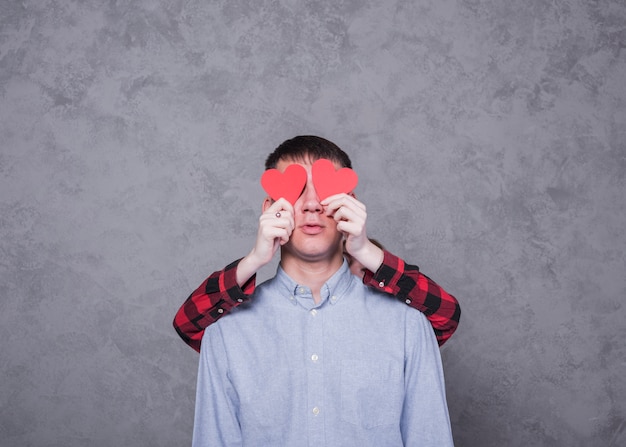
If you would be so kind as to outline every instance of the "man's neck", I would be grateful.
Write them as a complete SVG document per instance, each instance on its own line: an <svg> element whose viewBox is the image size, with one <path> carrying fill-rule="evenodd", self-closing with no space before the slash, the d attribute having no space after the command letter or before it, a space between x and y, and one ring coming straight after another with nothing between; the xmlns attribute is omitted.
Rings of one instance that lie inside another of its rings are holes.
<svg viewBox="0 0 626 447"><path fill-rule="evenodd" d="M321 288L328 279L339 270L343 262L343 257L340 252L337 256L333 256L332 259L328 259L319 261L308 261L284 254L281 257L281 266L285 273L300 285L304 285L310 288L316 305L321 301Z"/></svg>

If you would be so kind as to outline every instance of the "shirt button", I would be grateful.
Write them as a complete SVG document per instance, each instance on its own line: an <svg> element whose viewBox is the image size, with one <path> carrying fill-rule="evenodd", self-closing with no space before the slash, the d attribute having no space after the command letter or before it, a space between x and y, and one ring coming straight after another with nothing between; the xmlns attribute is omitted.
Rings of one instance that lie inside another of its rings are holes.
<svg viewBox="0 0 626 447"><path fill-rule="evenodd" d="M300 287L302 288L299 288L299 292L302 294L305 292L304 288Z"/></svg>
<svg viewBox="0 0 626 447"><path fill-rule="evenodd" d="M242 303L244 300L241 298L240 297L237 301L240 303Z"/></svg>
<svg viewBox="0 0 626 447"><path fill-rule="evenodd" d="M331 296L330 300L333 304L334 303L337 301L337 297L333 295L334 296Z"/></svg>
<svg viewBox="0 0 626 447"><path fill-rule="evenodd" d="M383 288L385 286L384 281L380 281L378 285L379 285L379 287Z"/></svg>
<svg viewBox="0 0 626 447"><path fill-rule="evenodd" d="M313 362L317 362L319 358L317 354L313 354L311 357L311 359Z"/></svg>
<svg viewBox="0 0 626 447"><path fill-rule="evenodd" d="M320 411L321 410L317 407L314 407L312 411L314 415L318 415Z"/></svg>
<svg viewBox="0 0 626 447"><path fill-rule="evenodd" d="M221 314L225 311L221 308L220 308L216 311L220 314Z"/></svg>
<svg viewBox="0 0 626 447"><path fill-rule="evenodd" d="M310 314L314 317L316 316L318 312L317 311L316 309L312 309L310 312Z"/></svg>
<svg viewBox="0 0 626 447"><path fill-rule="evenodd" d="M410 299L406 299L405 302L406 304L410 304L411 302L411 300Z"/></svg>

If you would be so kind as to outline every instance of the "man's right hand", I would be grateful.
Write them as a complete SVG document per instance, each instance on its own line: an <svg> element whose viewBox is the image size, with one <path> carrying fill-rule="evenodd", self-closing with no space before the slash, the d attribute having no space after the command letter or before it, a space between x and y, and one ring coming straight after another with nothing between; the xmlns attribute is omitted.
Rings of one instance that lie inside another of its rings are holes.
<svg viewBox="0 0 626 447"><path fill-rule="evenodd" d="M242 286L262 267L271 261L279 247L287 243L294 229L294 212L293 207L286 199L282 198L267 206L259 219L259 227L255 244L251 252L240 261L237 267L237 283Z"/></svg>

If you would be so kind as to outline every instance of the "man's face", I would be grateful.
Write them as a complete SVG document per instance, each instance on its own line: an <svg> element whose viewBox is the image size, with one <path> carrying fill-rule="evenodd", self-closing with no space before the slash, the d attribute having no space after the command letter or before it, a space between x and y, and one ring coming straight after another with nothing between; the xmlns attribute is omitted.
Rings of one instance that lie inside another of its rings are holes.
<svg viewBox="0 0 626 447"><path fill-rule="evenodd" d="M275 167L282 172L291 164L297 163L304 167L307 173L307 181L303 192L294 205L294 215L295 227L288 243L283 246L284 250L297 258L309 261L316 261L329 260L342 252L342 235L336 228L337 224L333 218L326 215L315 190L312 179L312 164L310 160L296 162L289 160L280 160ZM335 161L334 164L337 169L341 167Z"/></svg>

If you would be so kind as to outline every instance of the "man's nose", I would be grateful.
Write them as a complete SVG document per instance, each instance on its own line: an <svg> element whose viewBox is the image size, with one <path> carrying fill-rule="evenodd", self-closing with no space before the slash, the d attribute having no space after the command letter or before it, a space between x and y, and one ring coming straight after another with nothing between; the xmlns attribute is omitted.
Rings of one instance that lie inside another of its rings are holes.
<svg viewBox="0 0 626 447"><path fill-rule="evenodd" d="M309 181L306 186L302 196L303 200L303 212L322 212L323 209L316 191L311 181Z"/></svg>

